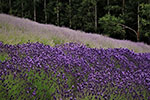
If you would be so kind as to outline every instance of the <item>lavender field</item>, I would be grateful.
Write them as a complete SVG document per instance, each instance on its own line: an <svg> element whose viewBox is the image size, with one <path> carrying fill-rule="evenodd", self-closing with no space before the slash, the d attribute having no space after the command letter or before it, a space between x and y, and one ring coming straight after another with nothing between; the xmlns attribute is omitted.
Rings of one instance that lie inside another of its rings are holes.
<svg viewBox="0 0 150 100"><path fill-rule="evenodd" d="M0 42L0 90L0 98L4 98L1 100L150 100L150 53L135 53L127 49L122 48L118 49L103 49L89 48L84 45L79 44L75 43L67 43L63 45L57 45L53 47L39 43L31 43L14 45L10 45L4 44Z"/></svg>
<svg viewBox="0 0 150 100"><path fill-rule="evenodd" d="M67 28L41 24L25 19L18 18L3 14L0 14L0 100L150 100L150 46L143 43L135 43L130 41L124 40L117 40L100 35L86 33L79 31L75 31Z"/></svg>
<svg viewBox="0 0 150 100"><path fill-rule="evenodd" d="M104 49L111 48L127 48L134 51L135 52L150 52L150 46L143 43L136 43L126 40L119 40L110 38L105 36L92 33L87 33L70 29L68 28L62 27L58 27L53 25L47 24L42 24L32 21L28 19L20 18L4 14L0 14L0 41L2 41L6 44L18 44L27 43L30 39L30 42L38 42L54 46L57 44L62 44L70 42L75 42L84 44L89 46L90 47L95 48L93 47L100 48L106 48Z"/></svg>

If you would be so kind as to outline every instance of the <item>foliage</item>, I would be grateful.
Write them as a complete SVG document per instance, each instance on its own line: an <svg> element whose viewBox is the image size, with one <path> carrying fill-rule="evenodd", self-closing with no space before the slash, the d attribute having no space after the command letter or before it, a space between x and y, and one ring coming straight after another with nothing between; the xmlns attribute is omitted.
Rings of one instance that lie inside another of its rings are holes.
<svg viewBox="0 0 150 100"><path fill-rule="evenodd" d="M100 24L103 31L102 33L109 36L114 37L120 38L123 39L125 35L125 29L121 26L119 25L124 23L124 19L123 21L121 18L113 16L109 14L106 14L105 16L99 19L99 24Z"/></svg>
<svg viewBox="0 0 150 100"><path fill-rule="evenodd" d="M144 3L143 4L140 4L140 12L139 13L140 13L141 20L140 20L141 21L141 29L143 29L143 30L141 30L142 36L144 36L144 37L150 37L150 30L149 30L149 27L150 27L150 21L149 21L150 20L150 4L144 4ZM149 39L150 39L150 38ZM149 41L150 41L150 40Z"/></svg>
<svg viewBox="0 0 150 100"><path fill-rule="evenodd" d="M122 10L122 9L123 8L118 5L112 5L114 6L110 5L108 6L107 6L103 9L108 10L112 13L113 12L114 12L118 12ZM116 13L113 13L114 14Z"/></svg>
<svg viewBox="0 0 150 100"><path fill-rule="evenodd" d="M44 45L40 43L31 43L14 45L10 45L4 44L0 41L0 50L8 54L10 58L0 63L0 98L3 98L3 100L18 100L27 99L35 100L33 99L44 100L50 99L59 100L66 100L70 99L77 100L86 100L105 99L109 100L118 99L116 100L123 99L131 100L134 99L143 99L148 100L150 96L149 91L150 93L150 73L150 53L135 53L127 49L122 48L110 49L103 49L89 48L83 45L75 43L67 43L63 45L59 45L52 47L48 45Z"/></svg>

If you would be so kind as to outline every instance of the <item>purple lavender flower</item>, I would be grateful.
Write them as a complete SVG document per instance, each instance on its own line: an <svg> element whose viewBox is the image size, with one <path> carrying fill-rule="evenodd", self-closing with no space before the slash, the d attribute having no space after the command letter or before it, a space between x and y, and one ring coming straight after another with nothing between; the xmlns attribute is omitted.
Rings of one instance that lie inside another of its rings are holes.
<svg viewBox="0 0 150 100"><path fill-rule="evenodd" d="M0 75L2 86L6 87L12 82L8 83L4 80L10 79L9 75L13 74L15 76L13 80L21 79L19 80L24 80L24 84L27 89L25 89L28 94L31 93L36 98L40 90L46 98L50 98L49 95L55 99L63 98L61 99L72 99L76 98L79 99L83 99L89 96L95 96L95 100L101 97L100 96L104 99L109 99L111 94L116 95L126 94L130 93L135 95L131 95L131 98L138 97L141 99L145 98L142 95L149 97L149 93L150 73L149 53L135 53L127 49L122 48L116 49L104 49L88 48L83 45L75 43L69 43L62 45L58 45L54 47L47 46L39 43L26 43L28 44L16 45L7 45L0 47L4 51L10 56L10 59L4 62L0 63ZM140 91L145 91L145 95ZM130 96L126 95L127 99Z"/></svg>

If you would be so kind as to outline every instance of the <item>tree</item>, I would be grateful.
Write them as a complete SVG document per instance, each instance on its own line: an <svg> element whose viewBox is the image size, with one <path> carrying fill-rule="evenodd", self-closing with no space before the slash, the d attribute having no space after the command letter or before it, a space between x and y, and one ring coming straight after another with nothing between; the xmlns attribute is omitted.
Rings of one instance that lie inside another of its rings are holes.
<svg viewBox="0 0 150 100"><path fill-rule="evenodd" d="M72 25L72 0L69 0L69 26L71 29Z"/></svg>
<svg viewBox="0 0 150 100"><path fill-rule="evenodd" d="M120 3L122 2L116 2L116 0L111 0L111 2L108 0L107 1L107 5L104 7L107 12L107 14L115 15L119 16L117 15L120 15L123 9L122 4L120 7Z"/></svg>
<svg viewBox="0 0 150 100"><path fill-rule="evenodd" d="M137 17L138 25L137 34L138 32L137 37L137 41L139 41L140 31L140 17L139 13L140 11L139 7L140 5L138 0L138 4L137 11L138 12Z"/></svg>
<svg viewBox="0 0 150 100"><path fill-rule="evenodd" d="M26 13L32 10L31 7L33 6L28 4L28 0L14 0L12 5L13 11L12 9L12 14L16 16L29 18L32 18L28 16L30 15L31 17L31 14L27 15L29 14Z"/></svg>
<svg viewBox="0 0 150 100"><path fill-rule="evenodd" d="M95 1L95 32L97 32L97 1Z"/></svg>
<svg viewBox="0 0 150 100"><path fill-rule="evenodd" d="M124 16L125 4L125 0L122 0L122 13Z"/></svg>
<svg viewBox="0 0 150 100"><path fill-rule="evenodd" d="M66 11L67 11L65 16L62 18L66 20L63 20L66 22L64 23L70 22L71 22L71 27L71 28L76 30L77 29L84 30L84 26L83 28L84 22L84 16L86 16L82 13L85 13L83 11L84 9L82 3L84 1L78 0L71 0L71 8L67 2L67 7ZM69 26L70 28L70 24L68 23L69 24L65 26ZM71 12L69 12L69 9L71 9ZM68 19L65 19L66 18Z"/></svg>
<svg viewBox="0 0 150 100"><path fill-rule="evenodd" d="M81 2L80 11L80 15L79 15L81 19L80 21L82 22L81 28L82 27L84 31L89 31L87 32L91 31L89 32L95 32L97 29L97 1L95 0L84 0Z"/></svg>
<svg viewBox="0 0 150 100"><path fill-rule="evenodd" d="M33 20L36 21L37 21L37 3L41 2L39 1L41 0L33 0L33 10L34 8L33 15Z"/></svg>
<svg viewBox="0 0 150 100"><path fill-rule="evenodd" d="M56 8L57 20L56 25L58 25L59 27L60 23L60 4L59 0L57 0Z"/></svg>
<svg viewBox="0 0 150 100"><path fill-rule="evenodd" d="M107 1L107 7L111 6L110 5L110 1L108 0ZM110 10L108 8L108 14L110 14Z"/></svg>
<svg viewBox="0 0 150 100"><path fill-rule="evenodd" d="M12 2L13 1L9 0L9 14L12 14Z"/></svg>
<svg viewBox="0 0 150 100"><path fill-rule="evenodd" d="M23 18L24 14L24 2L23 1L25 0L21 0L21 8L22 12L21 10L22 14L21 14Z"/></svg>
<svg viewBox="0 0 150 100"><path fill-rule="evenodd" d="M100 24L103 31L102 34L115 38L122 39L124 39L125 35L125 31L123 27L120 25L125 23L124 20L121 19L121 18L110 15L111 14L106 14L105 16L99 19L99 24Z"/></svg>
<svg viewBox="0 0 150 100"><path fill-rule="evenodd" d="M140 32L141 34L140 35L142 40L147 40L149 44L150 42L150 28L149 30L150 24L150 9L149 11L150 7L150 5L148 2L147 4L144 3L140 4L139 8L140 8L139 16L140 14L139 18L140 16L140 22L139 20L140 26L140 30L141 28Z"/></svg>
<svg viewBox="0 0 150 100"><path fill-rule="evenodd" d="M34 0L33 4L34 6L34 21L36 21L36 0Z"/></svg>
<svg viewBox="0 0 150 100"><path fill-rule="evenodd" d="M50 0L52 1L47 0L46 4L47 3L45 10L44 8L44 16L46 12L47 19L47 23L55 24L55 26L57 22L56 11L57 13L56 6L56 2L58 1L54 0ZM45 21L45 15L44 17L44 23Z"/></svg>
<svg viewBox="0 0 150 100"><path fill-rule="evenodd" d="M44 12L45 18L45 22L46 24L48 19L47 12L47 0L44 0Z"/></svg>
<svg viewBox="0 0 150 100"><path fill-rule="evenodd" d="M2 11L2 1L0 0L0 14Z"/></svg>

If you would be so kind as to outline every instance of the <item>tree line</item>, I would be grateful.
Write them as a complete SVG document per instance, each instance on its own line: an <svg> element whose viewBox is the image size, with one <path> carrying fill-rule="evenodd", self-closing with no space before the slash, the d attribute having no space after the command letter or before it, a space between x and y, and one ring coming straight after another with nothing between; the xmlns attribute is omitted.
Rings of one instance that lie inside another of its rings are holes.
<svg viewBox="0 0 150 100"><path fill-rule="evenodd" d="M88 32L93 32L104 35L119 39L126 39L134 41L143 41L149 44L150 44L150 0L0 0L0 12L21 17L28 18L35 21L42 23L53 24L59 26L63 26L71 28L76 30L80 30Z"/></svg>

